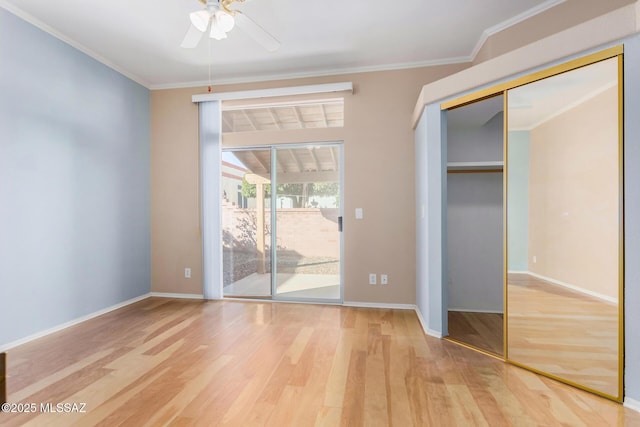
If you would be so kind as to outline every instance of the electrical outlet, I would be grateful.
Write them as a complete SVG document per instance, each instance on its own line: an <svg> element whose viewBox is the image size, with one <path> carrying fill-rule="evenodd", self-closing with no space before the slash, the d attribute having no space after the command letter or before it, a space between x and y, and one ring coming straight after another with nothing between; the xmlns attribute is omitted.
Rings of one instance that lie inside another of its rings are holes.
<svg viewBox="0 0 640 427"><path fill-rule="evenodd" d="M537 258L534 254L533 258L533 262L534 264L537 263Z"/></svg>
<svg viewBox="0 0 640 427"><path fill-rule="evenodd" d="M376 285L377 283L377 275L375 274L369 274L369 284L372 285Z"/></svg>
<svg viewBox="0 0 640 427"><path fill-rule="evenodd" d="M191 278L191 269L189 268L185 268L184 271L184 277L188 279Z"/></svg>
<svg viewBox="0 0 640 427"><path fill-rule="evenodd" d="M388 275L384 274L383 273L380 277L380 284L383 285L388 285Z"/></svg>

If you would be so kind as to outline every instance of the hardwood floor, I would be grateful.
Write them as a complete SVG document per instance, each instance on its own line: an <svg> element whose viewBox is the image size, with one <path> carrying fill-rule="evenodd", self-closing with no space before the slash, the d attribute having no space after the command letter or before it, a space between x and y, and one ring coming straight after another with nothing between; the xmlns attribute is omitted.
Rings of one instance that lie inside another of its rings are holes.
<svg viewBox="0 0 640 427"><path fill-rule="evenodd" d="M618 395L618 308L616 304L558 286L525 274L509 274L509 288L508 349L509 359L613 396Z"/></svg>
<svg viewBox="0 0 640 427"><path fill-rule="evenodd" d="M455 340L494 354L501 357L504 355L503 328L503 314L499 313L490 313L470 312L448 311L448 327L449 337Z"/></svg>
<svg viewBox="0 0 640 427"><path fill-rule="evenodd" d="M86 413L0 413L1 425L140 426L144 425L313 426L513 426L560 425L583 426L640 425L640 414L607 400L507 364L446 341L424 336L414 311L389 310L262 302L223 301L209 302L151 298L8 351L8 401L15 403L86 403Z"/></svg>

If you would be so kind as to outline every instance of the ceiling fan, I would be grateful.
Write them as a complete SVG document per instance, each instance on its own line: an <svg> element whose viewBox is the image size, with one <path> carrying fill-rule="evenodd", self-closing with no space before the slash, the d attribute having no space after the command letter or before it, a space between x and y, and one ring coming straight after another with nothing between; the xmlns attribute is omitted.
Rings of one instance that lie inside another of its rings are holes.
<svg viewBox="0 0 640 427"><path fill-rule="evenodd" d="M181 44L182 48L195 48L199 43L205 32L209 29L209 36L214 39L219 40L227 38L227 33L233 29L236 25L270 52L277 50L281 43L263 28L250 18L240 11L229 8L235 3L244 3L245 0L198 0L205 5L205 9L193 12L189 15L191 24Z"/></svg>

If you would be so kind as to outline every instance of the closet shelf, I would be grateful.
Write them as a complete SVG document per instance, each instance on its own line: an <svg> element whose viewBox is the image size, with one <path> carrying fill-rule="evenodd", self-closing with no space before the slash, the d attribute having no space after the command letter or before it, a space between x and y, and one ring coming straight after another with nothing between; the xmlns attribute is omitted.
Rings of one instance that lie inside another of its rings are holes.
<svg viewBox="0 0 640 427"><path fill-rule="evenodd" d="M451 162L447 163L447 170L451 172L460 171L502 171L504 166L504 161L486 161L484 162Z"/></svg>

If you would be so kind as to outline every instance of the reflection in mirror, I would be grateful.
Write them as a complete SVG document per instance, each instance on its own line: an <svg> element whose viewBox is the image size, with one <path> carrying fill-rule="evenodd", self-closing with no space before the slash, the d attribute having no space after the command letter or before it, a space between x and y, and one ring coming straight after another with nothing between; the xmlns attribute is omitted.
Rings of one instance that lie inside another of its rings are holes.
<svg viewBox="0 0 640 427"><path fill-rule="evenodd" d="M515 362L611 397L619 396L619 341L620 237L620 196L618 59L613 58L519 87L508 91L508 192L507 196L508 298L508 359Z"/></svg>
<svg viewBox="0 0 640 427"><path fill-rule="evenodd" d="M503 323L504 278L503 197L504 99L501 95L447 111L447 259L448 307L448 337L458 342L501 356L504 352Z"/></svg>

